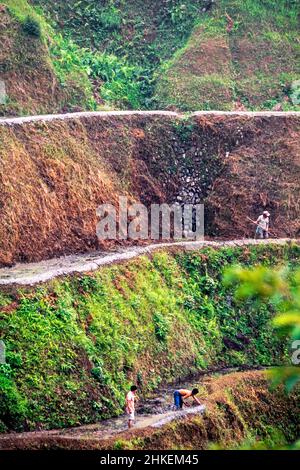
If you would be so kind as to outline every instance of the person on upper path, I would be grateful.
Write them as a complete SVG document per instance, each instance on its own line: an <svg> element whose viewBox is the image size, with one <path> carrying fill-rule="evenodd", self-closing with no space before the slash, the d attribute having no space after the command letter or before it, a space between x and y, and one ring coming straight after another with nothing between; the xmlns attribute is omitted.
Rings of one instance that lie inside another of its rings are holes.
<svg viewBox="0 0 300 470"><path fill-rule="evenodd" d="M268 211L264 211L262 215L260 215L256 221L257 226L255 234L255 239L259 238L262 239L268 239L269 235L269 220L270 214Z"/></svg>
<svg viewBox="0 0 300 470"><path fill-rule="evenodd" d="M135 402L137 398L136 391L137 393L137 386L133 385L130 389L126 396L126 413L128 416L128 428L131 428L135 420Z"/></svg>
<svg viewBox="0 0 300 470"><path fill-rule="evenodd" d="M174 404L177 410L182 409L184 403L187 406L191 406L184 401L189 398L193 398L195 402L199 405L202 405L196 396L199 392L200 391L196 388L195 387L192 391L185 389L183 389L175 390L174 395Z"/></svg>

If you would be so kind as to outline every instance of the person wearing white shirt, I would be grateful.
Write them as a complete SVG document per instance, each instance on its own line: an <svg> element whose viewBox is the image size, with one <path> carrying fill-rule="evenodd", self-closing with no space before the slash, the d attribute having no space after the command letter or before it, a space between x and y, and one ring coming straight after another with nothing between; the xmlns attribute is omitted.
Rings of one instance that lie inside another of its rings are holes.
<svg viewBox="0 0 300 470"><path fill-rule="evenodd" d="M256 221L257 226L255 234L255 239L259 238L260 239L267 239L269 236L269 220L270 214L268 211L264 211L262 215L260 215Z"/></svg>
<svg viewBox="0 0 300 470"><path fill-rule="evenodd" d="M136 394L137 390L137 388L134 384L130 389L126 396L126 413L128 417L128 428L131 428L135 420L135 401L137 398Z"/></svg>

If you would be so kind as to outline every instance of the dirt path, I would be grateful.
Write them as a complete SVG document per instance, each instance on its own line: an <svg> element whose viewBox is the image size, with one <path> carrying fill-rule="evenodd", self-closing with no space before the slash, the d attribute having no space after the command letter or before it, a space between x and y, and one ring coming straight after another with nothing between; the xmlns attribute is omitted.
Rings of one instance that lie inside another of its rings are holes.
<svg viewBox="0 0 300 470"><path fill-rule="evenodd" d="M282 245L297 240L285 239L255 240L250 238L244 240L222 241L212 241L180 242L155 244L142 247L135 247L123 249L116 252L97 252L86 254L73 255L41 261L42 262L24 264L19 263L10 268L0 268L0 286L6 286L15 284L20 285L32 285L50 280L56 277L75 273L90 272L98 269L102 266L125 261L138 257L144 254L149 254L155 251L163 249L170 250L174 249L187 250L198 250L205 247L211 247L215 248L235 246L243 246L263 244L278 244Z"/></svg>
<svg viewBox="0 0 300 470"><path fill-rule="evenodd" d="M58 120L80 119L81 118L95 117L104 118L114 116L122 116L126 117L135 116L165 116L183 118L187 115L187 113L179 113L168 111L161 111L123 111L91 112L81 112L61 114L45 115L30 116L7 118L0 118L0 125L10 125L27 123L39 121L42 122ZM267 111L250 112L246 111L237 112L237 111L228 112L224 111L200 111L188 114L189 116L226 116L230 117L237 116L243 116L251 118L256 117L275 117L300 116L300 112L292 111L285 112Z"/></svg>

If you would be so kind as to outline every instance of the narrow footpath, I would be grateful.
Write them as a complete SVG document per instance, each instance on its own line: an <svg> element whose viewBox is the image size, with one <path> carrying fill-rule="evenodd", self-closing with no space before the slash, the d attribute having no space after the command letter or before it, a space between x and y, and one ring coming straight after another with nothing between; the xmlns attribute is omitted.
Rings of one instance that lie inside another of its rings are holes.
<svg viewBox="0 0 300 470"><path fill-rule="evenodd" d="M0 268L0 286L19 285L32 285L48 281L57 277L77 273L90 272L98 269L103 266L121 262L136 258L142 255L150 254L155 251L164 250L184 250L188 251L199 250L206 247L211 247L216 249L224 247L237 247L253 245L260 245L271 244L282 245L293 242L298 244L298 240L286 239L280 239L258 240L250 239L226 241L208 241L159 243L146 246L123 248L118 251L108 252L102 252L100 251L91 253L71 255L52 259L34 263L18 263L10 268Z"/></svg>

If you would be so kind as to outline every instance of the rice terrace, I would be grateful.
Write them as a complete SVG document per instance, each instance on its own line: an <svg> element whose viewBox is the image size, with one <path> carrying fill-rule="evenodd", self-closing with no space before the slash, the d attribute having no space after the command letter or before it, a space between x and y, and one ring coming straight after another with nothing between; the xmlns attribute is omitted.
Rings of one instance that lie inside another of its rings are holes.
<svg viewBox="0 0 300 470"><path fill-rule="evenodd" d="M38 455L41 463L65 450L73 459L98 458L92 463L134 467L138 454L145 464L198 464L203 457L208 464L214 454L223 459L242 450L250 451L250 458L260 450L293 456L300 447L300 5L297 0L0 0L0 463L15 458L26 463Z"/></svg>

